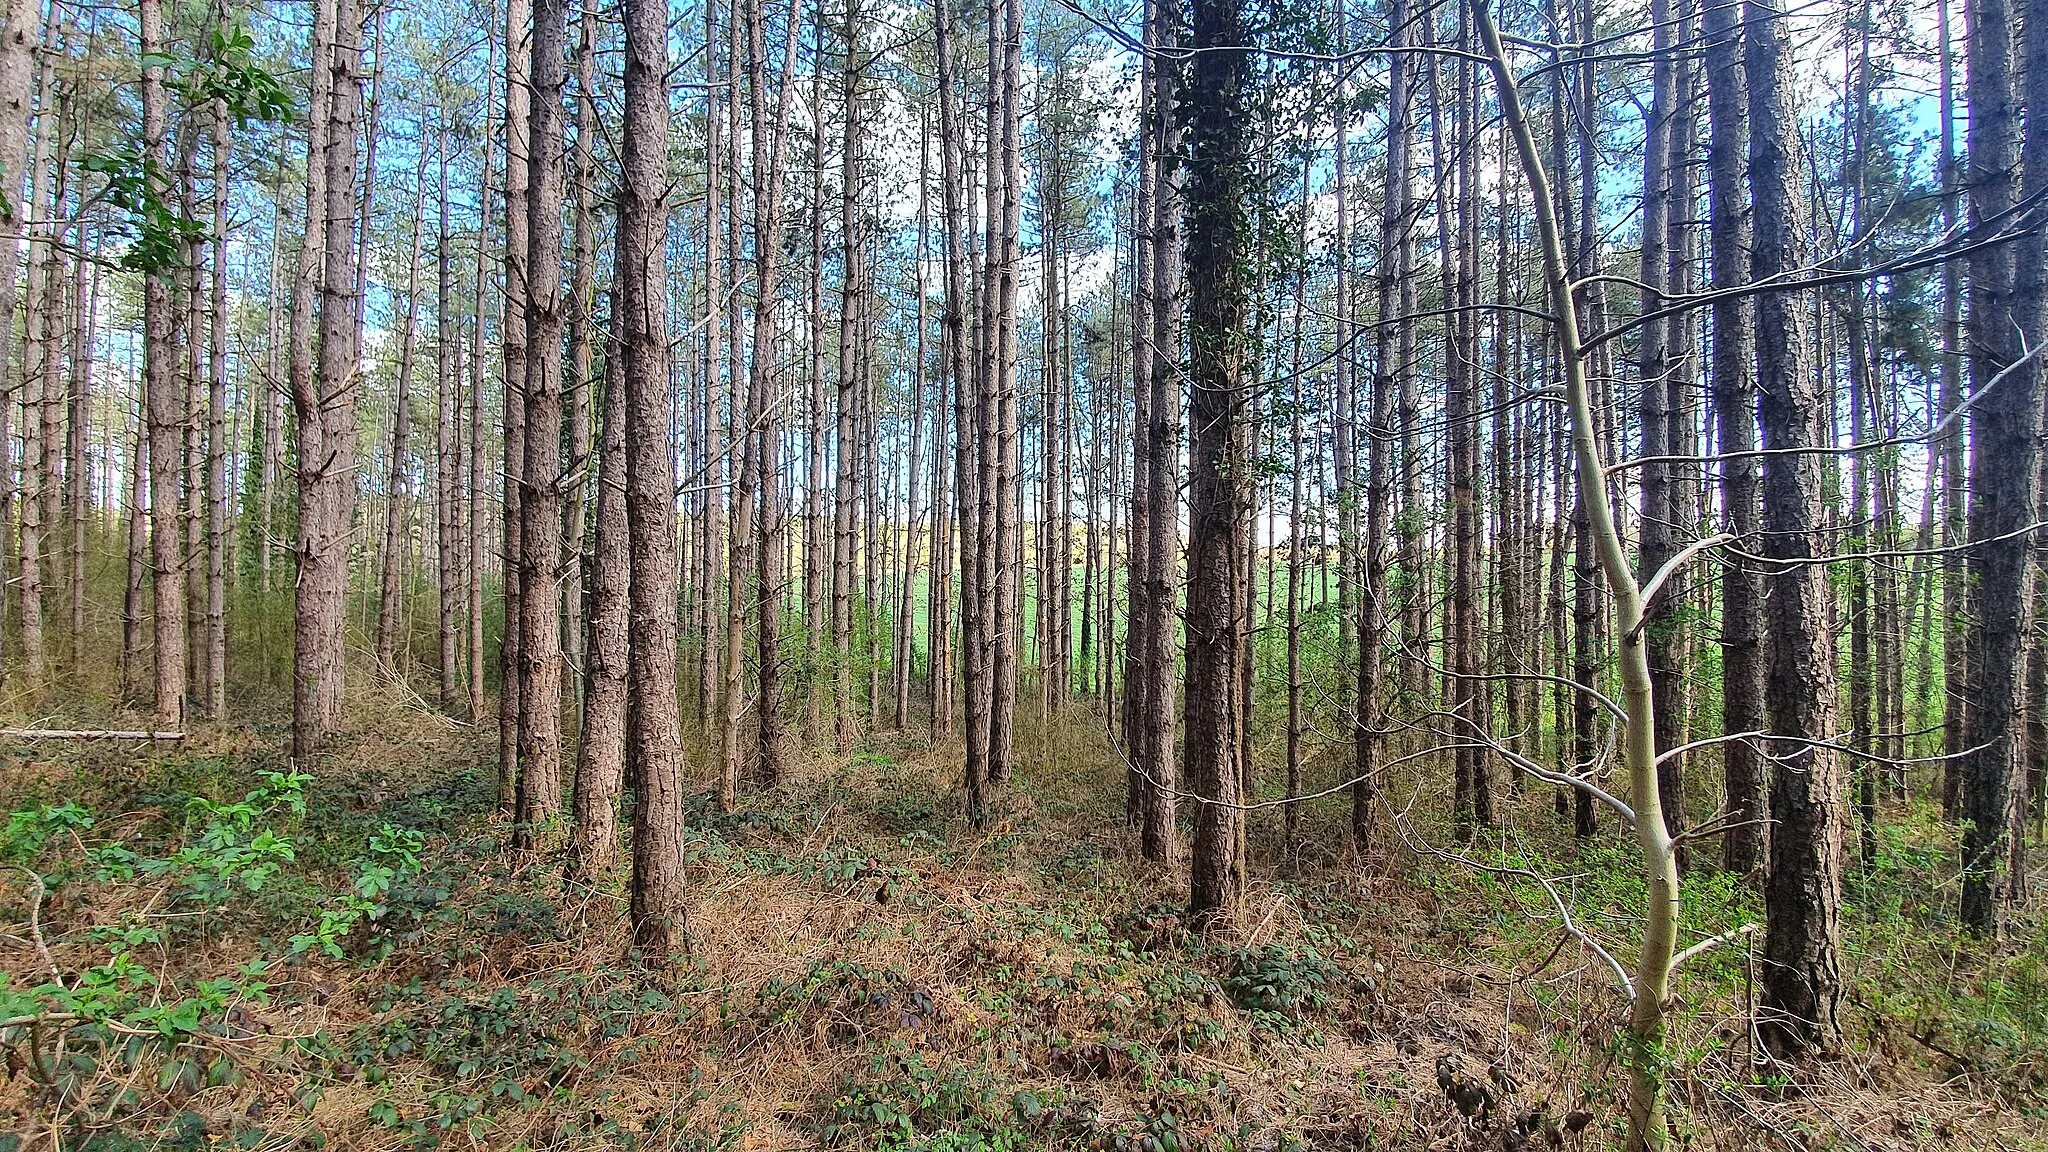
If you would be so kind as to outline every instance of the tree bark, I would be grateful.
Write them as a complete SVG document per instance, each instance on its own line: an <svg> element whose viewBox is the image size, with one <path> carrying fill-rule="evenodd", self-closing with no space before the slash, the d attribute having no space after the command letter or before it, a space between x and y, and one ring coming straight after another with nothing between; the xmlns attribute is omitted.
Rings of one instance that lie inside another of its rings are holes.
<svg viewBox="0 0 2048 1152"><path fill-rule="evenodd" d="M1412 325L1406 321L1376 325L1375 365L1366 449L1365 521L1356 631L1358 654L1349 832L1354 852L1362 857L1370 849L1372 809L1382 757L1386 723L1382 710L1385 693L1383 656L1389 620L1385 605L1389 597L1387 554L1393 518L1395 406L1413 366L1406 352L1412 340ZM1413 134L1410 56L1398 50L1388 57L1387 179L1379 230L1380 258L1376 278L1377 313L1384 320L1408 314L1402 300L1411 276L1410 209L1410 152ZM1409 0L1393 0L1389 12L1390 38L1395 49L1407 45L1409 34Z"/></svg>
<svg viewBox="0 0 2048 1152"><path fill-rule="evenodd" d="M405 296L400 323L399 366L393 394L394 413L386 482L386 511L379 577L379 597L376 633L376 661L379 674L403 679L397 658L405 625L403 610L403 562L406 549L410 436L410 397L416 353L420 226L423 220L427 150L421 147L419 154Z"/></svg>
<svg viewBox="0 0 2048 1152"><path fill-rule="evenodd" d="M226 102L217 99L211 106L212 150L212 262L209 292L208 389L205 468L206 542L205 650L207 695L206 715L215 721L224 718L227 709L226 670L228 641L226 615L229 515L228 461L232 451L228 441L228 308L227 273L229 214L228 209L232 146ZM224 0L216 0L213 17L216 29L225 31L228 18Z"/></svg>
<svg viewBox="0 0 2048 1152"><path fill-rule="evenodd" d="M620 270L615 319L622 346L629 553L633 577L629 591L629 762L635 766L634 866L630 906L634 944L657 963L688 947L684 900L684 786L675 673L676 639L674 469L669 428L671 397L664 287L669 116L667 92L667 7L661 0L623 0L625 35L625 99L616 260Z"/></svg>
<svg viewBox="0 0 2048 1152"><path fill-rule="evenodd" d="M29 130L34 88L39 72L36 50L41 38L43 5L37 0L7 0L4 11L4 26L0 26L0 193L0 231L12 237L22 234L24 226L22 177L30 165ZM13 368L14 325L17 300L16 252L11 247L0 261L0 526L12 521L15 509L7 427L15 398ZM163 119L163 69L154 70L158 128L154 136L148 132L145 106L145 151L154 158L162 153ZM161 8L157 5L156 42L162 41ZM143 91L149 93L152 69L144 68ZM0 555L0 579L5 577L4 555ZM167 310L158 315L160 322L169 320ZM167 329L151 326L149 331L162 332Z"/></svg>
<svg viewBox="0 0 2048 1152"><path fill-rule="evenodd" d="M460 691L459 682L458 632L463 600L461 492L461 384L457 366L460 338L452 311L453 276L449 220L448 140L445 128L439 141L439 194L437 198L435 351L436 357L435 500L436 516L438 701L443 711L454 711Z"/></svg>
<svg viewBox="0 0 2048 1152"><path fill-rule="evenodd" d="M521 293L525 316L524 434L518 504L521 521L517 551L520 619L518 630L519 803L516 839L521 847L535 848L546 825L559 815L562 800L560 707L562 694L558 580L562 518L560 488L563 409L562 212L564 196L562 98L566 80L565 52L567 0L533 0L532 95L527 151L526 210L528 237L525 292Z"/></svg>
<svg viewBox="0 0 2048 1152"><path fill-rule="evenodd" d="M1647 581L1677 553L1689 517L1676 490L1679 413L1673 411L1670 377L1687 350L1675 346L1669 324L1653 321L1641 330L1637 362L1641 428L1640 513L1639 582ZM1682 99L1673 47L1683 31L1675 22L1670 0L1652 0L1650 9L1652 77L1642 174L1644 187L1639 268L1641 314L1663 308L1668 295L1669 235L1673 216L1690 212L1692 205L1675 203L1674 130ZM1674 583L1646 606L1646 641L1660 754L1682 738L1681 671L1679 664L1682 592ZM1659 793L1668 826L1684 827L1682 763L1674 757L1659 763ZM1681 872L1688 862L1682 842L1675 851Z"/></svg>
<svg viewBox="0 0 2048 1152"><path fill-rule="evenodd" d="M1709 128L1708 163L1711 279L1714 290L1724 292L1745 282L1749 231L1742 181L1747 147L1747 99L1742 62L1740 0L1706 0L1703 11ZM1755 384L1748 305L1738 298L1722 297L1711 307L1711 372L1719 449L1722 527L1743 551L1758 552L1760 520ZM1764 574L1753 564L1737 562L1724 566L1721 576L1722 724L1725 733L1760 731L1767 727ZM1756 880L1765 861L1768 825L1764 822L1766 769L1760 744L1744 738L1723 744L1724 804L1729 825L1722 835L1722 866L1732 874Z"/></svg>
<svg viewBox="0 0 2048 1152"><path fill-rule="evenodd" d="M502 357L503 463L501 472L503 625L500 652L500 803L509 815L520 816L522 772L520 762L524 669L521 654L525 616L522 580L528 570L522 560L527 409L522 393L528 382L528 308L531 246L529 184L531 177L531 0L507 0L505 32L505 219L504 280L499 330Z"/></svg>
<svg viewBox="0 0 2048 1152"><path fill-rule="evenodd" d="M784 545L778 454L780 432L771 398L776 388L776 346L779 334L775 314L791 98L797 37L787 35L771 122L768 118L767 34L763 0L749 0L746 18L748 85L752 129L756 290L749 377L749 434L755 442L758 508L755 523L757 700L758 721L755 778L764 789L780 784L783 730L780 642Z"/></svg>
<svg viewBox="0 0 2048 1152"><path fill-rule="evenodd" d="M597 462L597 498L590 614L590 641L587 689L575 788L576 840L571 874L593 879L603 875L614 865L617 849L616 805L624 777L628 710L630 563L626 468L627 452L622 376L623 350L615 324L607 337ZM616 270L613 284L614 320L622 286Z"/></svg>
<svg viewBox="0 0 2048 1152"><path fill-rule="evenodd" d="M579 11L576 57L576 119L572 174L575 215L572 254L572 280L567 302L571 375L567 384L569 425L562 535L564 570L561 639L565 677L561 699L581 730L581 702L586 659L585 590L593 574L592 563L585 550L588 495L595 462L591 458L591 429L595 334L592 321L596 251L596 225L594 205L595 137L602 131L596 112L595 13L588 8Z"/></svg>
<svg viewBox="0 0 2048 1152"><path fill-rule="evenodd" d="M1187 781L1199 802L1191 855L1190 912L1197 923L1209 927L1229 917L1242 895L1238 729L1246 719L1232 704L1242 658L1239 586L1245 559L1239 549L1249 511L1246 377L1248 366L1250 220L1247 207L1253 193L1247 106L1250 64L1240 0L1193 0L1189 93L1190 145L1186 194L1191 442L1185 721Z"/></svg>
<svg viewBox="0 0 2048 1152"><path fill-rule="evenodd" d="M854 572L858 545L857 525L862 448L860 438L866 357L861 345L865 334L866 286L860 208L863 136L860 125L859 95L862 78L859 1L848 0L843 18L844 52L841 82L840 218L842 265L837 374L836 437L837 472L834 499L831 596L834 747L842 755L850 751L855 732L853 685Z"/></svg>
<svg viewBox="0 0 2048 1152"><path fill-rule="evenodd" d="M144 388L148 428L151 543L154 613L154 669L155 727L181 731L184 725L186 680L186 630L183 545L179 521L178 436L184 420L184 397L177 382L168 335L174 323L168 269L147 274L144 285L145 373ZM166 140L165 69L152 61L163 52L162 10L158 0L139 0L140 50L144 61L142 88L144 155L152 165L162 163ZM12 285L11 272L0 280Z"/></svg>
<svg viewBox="0 0 2048 1152"><path fill-rule="evenodd" d="M347 549L353 505L359 379L356 341L358 326L354 246L356 129L360 100L361 18L357 0L336 0L328 107L321 153L325 169L324 253L320 281L320 347L316 378L294 398L299 432L299 575L295 605L293 750L297 757L312 755L339 723L344 683L348 569Z"/></svg>
<svg viewBox="0 0 2048 1152"><path fill-rule="evenodd" d="M1961 811L1964 820L1962 920L1976 934L1989 934L1994 928L2020 735L2023 643L2031 624L2027 532L2037 501L2041 384L2039 342L2048 331L2042 317L2044 248L2038 232L2015 243L1982 247L1969 256L1968 374L1975 403L1970 413L1968 574L1973 600L1968 641L1970 686ZM1970 229L1987 231L2024 199L2048 193L2048 144L2039 130L2021 131L2029 100L2048 96L2048 4L2028 0L2022 14L2024 62L2015 68L2016 33L2007 0L1972 0L1968 47L1968 204Z"/></svg>
<svg viewBox="0 0 2048 1152"><path fill-rule="evenodd" d="M1760 976L1759 1027L1766 1044L1781 1057L1830 1046L1839 1038L1842 866L1846 789L1837 755L1812 743L1834 739L1836 678L1832 596L1825 565L1808 562L1827 553L1822 460L1809 450L1827 445L1827 402L1805 360L1807 334L1802 295L1790 291L1764 294L1757 299L1757 374L1766 456L1762 482L1765 554L1782 563L1768 579L1767 624L1772 641L1768 678L1770 732L1773 738L1770 804L1773 832L1765 896L1770 915ZM1774 0L1744 0L1745 65L1750 126L1749 157L1754 232L1750 268L1753 282L1783 277L1804 266L1806 252L1798 213L1803 202L1803 170L1785 16Z"/></svg>
<svg viewBox="0 0 2048 1152"><path fill-rule="evenodd" d="M1967 583L1968 493L1963 434L1968 422L1953 419L1932 442L1941 478L1942 559L1943 747L1941 798L1944 816L1952 821L1960 816L1962 784L1967 768L1963 754L1967 746L1969 693L1967 651L1971 594ZM1952 235L1963 223L1963 181L1955 144L1954 56L1948 0L1936 0L1939 143L1938 169L1942 185L1942 229ZM1944 417L1959 412L1963 403L1963 261L1949 260L1942 264L1942 345L1939 408Z"/></svg>

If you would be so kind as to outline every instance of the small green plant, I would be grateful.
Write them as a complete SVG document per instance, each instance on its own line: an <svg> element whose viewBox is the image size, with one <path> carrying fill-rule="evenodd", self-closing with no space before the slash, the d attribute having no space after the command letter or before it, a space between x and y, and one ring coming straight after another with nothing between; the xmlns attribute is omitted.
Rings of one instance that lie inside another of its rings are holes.
<svg viewBox="0 0 2048 1152"><path fill-rule="evenodd" d="M127 858L143 874L178 878L186 896L215 909L236 895L258 893L283 867L296 859L296 848L290 836L279 831L273 822L283 813L296 821L306 814L305 786L312 777L295 771L266 773L265 783L236 801L217 802L196 795L187 801L187 826L198 826L197 836L165 857L154 859ZM102 853L101 865L118 867L122 860Z"/></svg>
<svg viewBox="0 0 2048 1152"><path fill-rule="evenodd" d="M849 1079L830 1103L830 1119L821 1132L822 1142L835 1147L862 1142L882 1152L916 1149L922 1152L1009 1152L1031 1144L1026 1126L1036 1124L1045 1112L1042 1098L1022 1092L1003 1102L987 1075L947 1061L930 1062L919 1052L899 1051L873 1055L867 1073Z"/></svg>
<svg viewBox="0 0 2048 1152"><path fill-rule="evenodd" d="M1290 1027L1301 1021L1305 1014L1325 1008L1329 1002L1329 987L1338 977L1338 969L1311 946L1304 945L1296 951L1275 943L1256 950L1236 949L1225 954L1229 972L1220 981L1233 1002L1262 1021Z"/></svg>
<svg viewBox="0 0 2048 1152"><path fill-rule="evenodd" d="M39 804L10 813L5 828L0 830L0 861L26 866L34 863L50 840L65 832L81 832L91 829L94 821L89 811L73 801L57 805Z"/></svg>
<svg viewBox="0 0 2048 1152"><path fill-rule="evenodd" d="M359 863L349 889L340 895L335 906L322 911L319 923L312 931L295 935L291 941L291 955L299 956L315 950L334 959L347 958L342 941L362 923L380 920L389 908L388 898L394 884L419 873L425 840L423 833L385 823L370 839L367 856Z"/></svg>

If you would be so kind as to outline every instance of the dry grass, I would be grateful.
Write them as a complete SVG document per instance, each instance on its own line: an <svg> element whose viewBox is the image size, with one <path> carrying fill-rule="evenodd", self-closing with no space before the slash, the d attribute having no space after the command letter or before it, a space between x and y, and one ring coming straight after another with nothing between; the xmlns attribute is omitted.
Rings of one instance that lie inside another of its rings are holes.
<svg viewBox="0 0 2048 1152"><path fill-rule="evenodd" d="M1559 936L1525 887L1395 850L1360 865L1343 858L1334 811L1311 816L1309 862L1295 876L1255 875L1240 919L1206 942L1188 939L1170 910L1179 878L1132 858L1121 823L1121 779L1095 723L1028 724L1019 743L1023 774L995 828L969 833L953 798L957 749L883 737L851 762L823 760L737 818L701 815L693 834L691 956L672 966L642 967L627 950L622 879L571 888L553 858L510 859L498 820L462 806L490 788L489 738L406 701L365 707L318 780L297 880L150 954L165 990L280 952L282 939L346 881L348 839L392 813L438 812L422 796L454 797L420 883L445 895L351 940L359 955L383 938L394 950L375 962L320 959L275 968L269 1004L236 1004L190 1044L241 1072L219 1087L160 1082L164 1059L109 1060L60 1096L13 1054L0 1119L28 1147L126 1147L531 1148L1092 1147L1162 1152L1162 1131L1180 1148L1544 1148L1556 1122L1583 1108L1591 1122L1562 1147L1617 1146L1616 1000L1597 961ZM1727 956L1682 978L1672 1047L1674 1114L1685 1147L1720 1149L2048 1149L2040 1097L1981 1067L1957 1075L1941 1031L1861 988L1850 1005L1850 1051L1764 1083L1748 1062L1742 962ZM104 814L91 839L173 837L177 793L242 788L269 754L261 732L235 728L168 758L61 750L11 763L0 787L20 802L74 793ZM61 969L76 974L106 955L92 929L181 910L162 880L96 883L76 875L41 903L39 927ZM1437 1087L1436 1066L1447 1054L1476 1078L1494 1064L1518 1083L1482 1124L1465 1119ZM37 971L24 871L9 870L0 902L0 966L20 979ZM1266 956L1321 997L1297 1010L1248 1011L1229 979ZM1514 806L1530 852L1569 852L1546 835L1547 796ZM857 1097L906 1112L907 1126L850 1118ZM1263 815L1252 833L1263 859L1277 833ZM1617 896L1608 928L1625 940L1628 911Z"/></svg>

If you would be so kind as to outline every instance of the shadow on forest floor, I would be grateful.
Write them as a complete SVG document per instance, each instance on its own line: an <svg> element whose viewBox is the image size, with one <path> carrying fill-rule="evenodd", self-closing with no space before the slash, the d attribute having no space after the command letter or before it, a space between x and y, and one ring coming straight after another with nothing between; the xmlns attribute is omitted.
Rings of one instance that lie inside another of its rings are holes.
<svg viewBox="0 0 2048 1152"><path fill-rule="evenodd" d="M0 840L0 1039L6 1049L0 1149L403 1148L1083 1148L1127 1151L1619 1146L1621 1009L1602 963L1561 933L1549 892L1512 874L1417 858L1390 832L1363 867L1343 852L1336 800L1307 812L1299 866L1254 871L1242 921L1200 940L1176 914L1180 878L1136 859L1122 821L1122 777L1094 719L1024 724L1017 782L989 831L966 829L954 785L957 750L879 733L854 758L809 760L789 787L720 815L700 793L691 813L690 955L656 965L626 949L623 874L590 888L566 884L558 853L513 857L495 805L494 741L420 712L381 706L303 777L287 770L269 727L223 729L177 752L43 746L7 748L0 789L13 816ZM1954 894L1939 827L1903 811L1874 874L1853 882L1847 1052L1788 1074L1751 1068L1746 1019L1750 963L1740 947L1707 954L1681 973L1671 1050L1675 1134L1690 1148L2048 1149L2048 955L2032 908L2014 914L2027 933L1988 946L1960 943L1943 909ZM1627 955L1641 893L1619 836L1580 847L1561 834L1547 793L1516 798L1474 857L1552 875L1577 918ZM1686 942L1735 928L1758 913L1742 886L1704 871L1687 880ZM1279 854L1279 816L1267 809L1250 830L1255 860ZM1421 820L1412 837L1448 837Z"/></svg>

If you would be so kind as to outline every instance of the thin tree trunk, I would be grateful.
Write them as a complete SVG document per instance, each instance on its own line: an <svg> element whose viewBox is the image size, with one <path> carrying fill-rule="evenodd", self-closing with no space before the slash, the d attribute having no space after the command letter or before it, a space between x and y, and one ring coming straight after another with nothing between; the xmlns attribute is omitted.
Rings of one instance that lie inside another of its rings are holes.
<svg viewBox="0 0 2048 1152"><path fill-rule="evenodd" d="M1152 79L1153 192L1150 218L1145 223L1151 234L1147 388L1147 497L1144 590L1140 606L1147 620L1132 633L1147 649L1137 664L1148 681L1142 693L1143 758L1138 764L1151 793L1142 815L1141 839L1159 854L1147 857L1170 862L1177 856L1176 802L1183 775L1175 745L1175 718L1178 706L1176 653L1180 645L1177 587L1180 565L1179 502L1181 326L1180 179L1177 165L1181 147L1179 75L1163 64L1154 68ZM1151 11L1150 42L1167 47L1179 43L1181 31L1175 8L1166 0L1156 0Z"/></svg>
<svg viewBox="0 0 2048 1152"><path fill-rule="evenodd" d="M1166 863L1173 856L1173 822L1153 810L1168 794L1152 771L1155 760L1150 746L1148 693L1151 689L1149 628L1153 617L1147 606L1150 588L1150 529L1154 502L1150 486L1152 374L1154 370L1153 263L1157 249L1152 231L1159 180L1158 130L1161 57L1148 52L1141 65L1137 172L1131 228L1134 252L1131 292L1132 342L1132 420L1131 425L1132 487L1125 583L1127 598L1123 727L1127 750L1126 819L1140 826L1140 850L1145 859ZM1145 0L1144 26L1148 41L1158 36L1160 0Z"/></svg>
<svg viewBox="0 0 2048 1152"><path fill-rule="evenodd" d="M720 413L723 325L726 312L724 273L727 259L723 246L726 212L722 172L731 143L725 137L725 92L718 73L721 40L718 28L719 2L704 4L706 105L705 114L705 253L704 368L702 377L703 451L706 466L700 571L700 603L704 604L698 661L697 712L699 728L708 731L719 704L720 648L713 642L711 605L722 575L719 562L724 546L723 503L719 492L727 470L724 419L730 413ZM721 775L720 802L728 811L734 804L735 766L729 762Z"/></svg>
<svg viewBox="0 0 2048 1152"><path fill-rule="evenodd" d="M147 509L149 469L148 426L145 397L137 412L125 492L127 533L126 566L122 615L122 643L119 666L120 699L130 702L139 700L141 692L138 680L146 642L145 635L143 599L150 560L149 522Z"/></svg>
<svg viewBox="0 0 2048 1152"><path fill-rule="evenodd" d="M1641 467L1639 581L1647 581L1677 553L1688 523L1677 488L1677 413L1673 412L1669 379L1685 349L1673 347L1669 325L1659 322L1644 326L1638 346L1638 383L1641 399ZM1640 311L1645 315L1665 306L1670 268L1668 246L1672 218L1692 208L1675 200L1673 157L1675 123L1682 99L1673 48L1681 33L1668 0L1651 0L1652 62L1651 100L1644 151L1642 233L1638 274L1641 285ZM1646 606L1646 640L1660 754L1682 739L1683 718L1678 620L1684 595L1673 585ZM1682 763L1673 757L1659 763L1659 793L1668 826L1684 826ZM1681 842L1676 848L1679 870L1687 868L1686 846Z"/></svg>
<svg viewBox="0 0 2048 1152"><path fill-rule="evenodd" d="M212 259L209 312L207 434L205 465L206 541L205 650L207 697L205 705L207 717L218 720L226 715L227 622L226 615L229 508L228 466L232 448L227 442L228 366L228 310L227 271L229 215L228 209L232 148L227 103L216 99L212 104ZM213 18L216 29L225 32L228 19L225 0L215 0Z"/></svg>
<svg viewBox="0 0 2048 1152"><path fill-rule="evenodd" d="M409 475L410 397L416 350L420 223L424 218L425 177L428 152L422 147L419 155L405 299L402 313L398 372L393 397L394 412L386 484L386 512L379 581L379 602L376 635L376 660L379 673L403 679L397 656L404 627L403 602L403 562L407 532L407 484Z"/></svg>
<svg viewBox="0 0 2048 1152"><path fill-rule="evenodd" d="M435 353L436 359L435 495L437 562L437 661L439 704L443 711L453 711L459 692L458 631L462 602L460 493L461 385L457 367L459 337L452 311L453 278L449 223L448 137L444 125L438 142L439 192L437 199Z"/></svg>
<svg viewBox="0 0 2048 1152"><path fill-rule="evenodd" d="M69 416L67 430L67 497L72 535L71 554L69 649L75 670L82 669L86 662L84 650L87 528L93 512L92 477L88 454L96 356L96 325L101 280L98 259L88 257L73 262L74 312L71 341ZM94 258L99 254L100 234L96 232L85 248ZM104 441L102 464L112 462L111 440Z"/></svg>
<svg viewBox="0 0 2048 1152"><path fill-rule="evenodd" d="M840 226L843 253L838 345L836 453L838 463L835 488L831 596L834 747L842 756L850 750L855 731L852 679L853 588L856 557L861 449L859 442L866 357L863 350L866 277L859 212L863 139L860 127L859 92L861 81L859 0L848 0L844 16L845 51L841 79Z"/></svg>
<svg viewBox="0 0 2048 1152"><path fill-rule="evenodd" d="M1709 127L1708 163L1712 288L1725 292L1747 280L1748 220L1742 185L1747 146L1747 101L1741 51L1740 0L1707 0L1703 10ZM1760 520L1755 384L1747 304L1725 295L1712 306L1711 378L1719 447L1722 527L1744 551L1758 552ZM1763 574L1752 564L1733 563L1721 573L1722 724L1726 734L1763 730L1767 725ZM1723 744L1724 803L1729 825L1722 835L1722 867L1738 876L1756 880L1765 860L1767 824L1763 823L1766 771L1760 744L1744 738Z"/></svg>
<svg viewBox="0 0 2048 1152"><path fill-rule="evenodd" d="M1002 0L1000 35L993 5L990 26L991 59L1001 59L1001 68L991 70L990 186L1001 194L990 198L989 272L984 290L990 298L989 371L991 409L989 473L993 491L984 490L992 509L993 551L991 665L992 695L989 725L988 779L993 786L1007 785L1012 772L1014 716L1018 677L1015 644L1023 572L1018 505L1019 487L1017 282L1020 259L1022 184L1020 139L1022 49L1021 0Z"/></svg>
<svg viewBox="0 0 2048 1152"><path fill-rule="evenodd" d="M44 686L47 666L43 623L45 591L42 569L44 535L50 523L47 498L54 461L46 450L45 425L49 422L54 384L51 333L54 321L49 283L55 258L53 221L58 212L51 198L51 149L61 127L53 114L55 26L46 26L37 87L37 111L30 163L28 201L27 287L23 321L22 391L22 455L19 532L19 614L23 688L33 696ZM185 186L188 202L190 190L188 167Z"/></svg>
<svg viewBox="0 0 2048 1152"><path fill-rule="evenodd" d="M483 573L486 525L483 510L489 486L485 480L483 425L484 341L488 288L490 213L486 197L479 198L474 274L475 298L471 322L466 457L464 494L467 526L464 538L467 591L466 632L469 714L472 723L482 724L485 713L485 667ZM486 112L478 188L491 188L495 138ZM495 37L487 37L486 110L491 106L490 87L496 82ZM500 803L509 804L513 797L508 774L512 766L500 761Z"/></svg>
<svg viewBox="0 0 2048 1152"><path fill-rule="evenodd" d="M499 330L502 356L503 464L500 472L503 551L501 561L503 623L499 662L501 677L499 710L500 804L510 814L519 817L524 776L520 764L524 670L521 654L525 622L523 545L527 406L522 392L530 383L527 372L531 243L529 183L533 174L530 156L532 79L531 0L507 0L505 45L505 221L504 280Z"/></svg>
<svg viewBox="0 0 2048 1152"><path fill-rule="evenodd" d="M1349 827L1353 850L1362 857L1370 848L1372 807L1383 750L1384 651L1388 622L1387 552L1393 519L1393 480L1396 401L1408 388L1410 324L1376 325L1375 377L1372 383L1368 434L1362 569L1357 608L1357 680L1352 721L1354 740ZM1411 274L1409 159L1413 133L1410 56L1398 51L1389 56L1386 189L1379 236L1381 254L1376 279L1377 312L1384 320L1403 314L1403 292ZM1389 14L1392 44L1398 49L1408 43L1409 0L1393 0Z"/></svg>
<svg viewBox="0 0 2048 1152"><path fill-rule="evenodd" d="M1950 419L1931 445L1939 461L1942 497L1942 558L1943 654L1943 752L1941 794L1944 816L1952 821L1960 816L1969 702L1967 654L1970 602L1964 545L1968 537L1968 492L1963 437L1966 421ZM1963 223L1963 180L1954 139L1956 122L1954 62L1948 0L1936 0L1939 101L1939 173L1942 184L1942 229L1952 235ZM1949 260L1942 263L1942 346L1939 409L1945 418L1960 411L1963 399L1962 261Z"/></svg>
<svg viewBox="0 0 2048 1152"><path fill-rule="evenodd" d="M782 231L782 207L796 37L786 37L771 127L766 117L767 85L765 0L750 0L747 10L747 56L753 153L756 292L748 395L749 433L755 442L758 512L755 525L756 637L758 667L756 780L766 789L780 784L783 725L780 683L781 584L785 557L777 459L780 432L769 397L775 389L777 273Z"/></svg>
<svg viewBox="0 0 2048 1152"><path fill-rule="evenodd" d="M623 348L616 323L608 329L597 465L597 505L593 558L588 685L577 766L575 797L576 837L571 873L592 879L604 875L614 864L617 850L616 805L624 777L628 717L630 561L626 466L627 452L622 375ZM615 307L622 298L621 270L616 265L613 286L614 322L621 318Z"/></svg>
<svg viewBox="0 0 2048 1152"><path fill-rule="evenodd" d="M590 451L595 337L592 320L596 251L594 195L595 167L595 137L601 130L597 117L594 11L582 8L577 20L575 137L572 178L575 213L572 256L572 279L566 308L569 329L568 434L567 480L563 500L562 552L564 559L561 641L565 673L561 698L580 732L585 662L585 591L593 566L585 551L589 478L595 468Z"/></svg>
<svg viewBox="0 0 2048 1152"><path fill-rule="evenodd" d="M155 726L164 730L183 730L186 678L186 633L183 544L180 536L178 467L179 433L184 417L184 399L175 376L169 336L174 323L167 268L147 274L144 285L145 405L147 411L154 604L154 672ZM140 48L144 62L142 88L144 152L148 159L162 164L166 140L165 68L152 62L163 50L162 10L158 0L139 0ZM0 281L12 285L11 272Z"/></svg>

